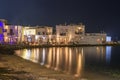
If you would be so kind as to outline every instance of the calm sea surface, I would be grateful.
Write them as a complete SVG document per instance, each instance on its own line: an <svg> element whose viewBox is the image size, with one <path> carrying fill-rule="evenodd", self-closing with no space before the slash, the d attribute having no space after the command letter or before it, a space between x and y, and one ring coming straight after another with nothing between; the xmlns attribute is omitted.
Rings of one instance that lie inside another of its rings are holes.
<svg viewBox="0 0 120 80"><path fill-rule="evenodd" d="M119 69L120 67L120 46L113 46L115 47L109 46L93 46L91 47L59 47L43 48L37 48L29 49L17 50L16 49L15 54L23 58L39 64L51 69L59 71L63 71L63 72L72 74L76 76L80 76L86 69L86 67L93 66L100 67L98 66L105 67L106 67L114 69Z"/></svg>

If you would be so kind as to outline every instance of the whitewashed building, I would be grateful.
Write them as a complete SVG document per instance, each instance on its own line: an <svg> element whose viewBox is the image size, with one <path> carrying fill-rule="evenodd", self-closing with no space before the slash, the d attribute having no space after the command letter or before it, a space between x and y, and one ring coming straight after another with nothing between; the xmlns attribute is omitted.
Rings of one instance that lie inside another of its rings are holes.
<svg viewBox="0 0 120 80"><path fill-rule="evenodd" d="M74 40L77 36L81 37L85 35L85 25L79 24L81 25L56 25L56 33L57 43L69 44L67 43L72 42L74 41Z"/></svg>
<svg viewBox="0 0 120 80"><path fill-rule="evenodd" d="M23 41L30 43L42 44L46 44L47 42L51 42L52 34L52 27L44 26L45 27L40 26L37 26L33 27L24 27L23 32Z"/></svg>
<svg viewBox="0 0 120 80"><path fill-rule="evenodd" d="M81 24L75 25L77 24L63 25L56 25L56 34L53 34L53 27L45 26L26 26L12 25L8 25L4 24L8 21L2 19L1 21L0 19L0 43L20 43L24 42L26 43L45 44L101 44L107 42L111 42L111 39L111 38L109 38L107 39L107 34L105 33L86 33L85 29L85 25ZM108 39L109 39L110 39L109 41Z"/></svg>
<svg viewBox="0 0 120 80"><path fill-rule="evenodd" d="M67 44L71 43L78 44L101 44L105 42L106 40L106 33L85 33L85 25L81 24L77 25L56 25L56 39L58 40L56 40L58 44Z"/></svg>
<svg viewBox="0 0 120 80"><path fill-rule="evenodd" d="M14 44L12 43L17 43L21 42L22 34L22 26L14 25L5 25L4 28L4 34L3 32L4 36L4 42Z"/></svg>
<svg viewBox="0 0 120 80"><path fill-rule="evenodd" d="M42 27L36 27L36 41L40 44L41 43L46 44L47 42L47 44L51 43L52 39L53 28L51 27L46 26Z"/></svg>

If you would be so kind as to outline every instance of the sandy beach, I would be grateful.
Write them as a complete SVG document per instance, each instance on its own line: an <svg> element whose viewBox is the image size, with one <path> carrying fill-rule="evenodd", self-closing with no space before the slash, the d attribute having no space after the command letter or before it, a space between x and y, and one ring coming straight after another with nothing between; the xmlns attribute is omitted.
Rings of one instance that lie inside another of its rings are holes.
<svg viewBox="0 0 120 80"><path fill-rule="evenodd" d="M15 55L1 54L0 55L0 80L114 80L114 79L108 76L96 74L97 73L86 72L84 73L85 75L81 77L76 77L70 74L67 74L63 72L59 71L54 71L50 69L48 69L43 66L42 66L39 64L34 63L27 60L25 60Z"/></svg>
<svg viewBox="0 0 120 80"><path fill-rule="evenodd" d="M7 79L8 80L14 79L12 80L78 80L78 78L76 78L73 76L69 74L65 74L62 72L54 71L50 69L48 69L43 66L41 66L38 64L28 61L14 55L6 55L8 54L4 55L0 54L0 80L2 79L2 80L6 79L5 80Z"/></svg>

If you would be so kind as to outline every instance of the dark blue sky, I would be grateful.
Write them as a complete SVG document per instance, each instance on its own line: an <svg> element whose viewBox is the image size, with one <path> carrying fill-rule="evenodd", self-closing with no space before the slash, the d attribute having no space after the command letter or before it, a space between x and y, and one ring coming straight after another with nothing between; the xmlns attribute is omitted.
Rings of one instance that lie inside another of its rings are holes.
<svg viewBox="0 0 120 80"><path fill-rule="evenodd" d="M99 32L103 30L107 33L112 36L119 37L120 31L119 32L120 20L120 4L119 0L0 0L0 18L2 18L7 19L9 24L13 24L28 25L45 25L54 26L57 24L66 24L64 23L71 24L69 23L77 24L82 22L83 23L86 25L86 31L89 32Z"/></svg>

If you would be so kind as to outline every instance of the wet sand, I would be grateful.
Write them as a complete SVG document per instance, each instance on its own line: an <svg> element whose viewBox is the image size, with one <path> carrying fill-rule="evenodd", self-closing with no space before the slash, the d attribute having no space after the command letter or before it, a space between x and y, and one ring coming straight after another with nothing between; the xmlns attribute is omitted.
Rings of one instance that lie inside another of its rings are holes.
<svg viewBox="0 0 120 80"><path fill-rule="evenodd" d="M0 53L0 80L115 80L115 79L109 76L103 75L96 72L98 71L94 72L91 72L87 71L83 73L85 74L81 77L75 77L74 75L63 73L65 72L58 71L54 71L50 69L45 68L44 66L40 66L40 64L38 64L31 62L27 60L25 60L15 55L10 55L6 54L4 55Z"/></svg>

